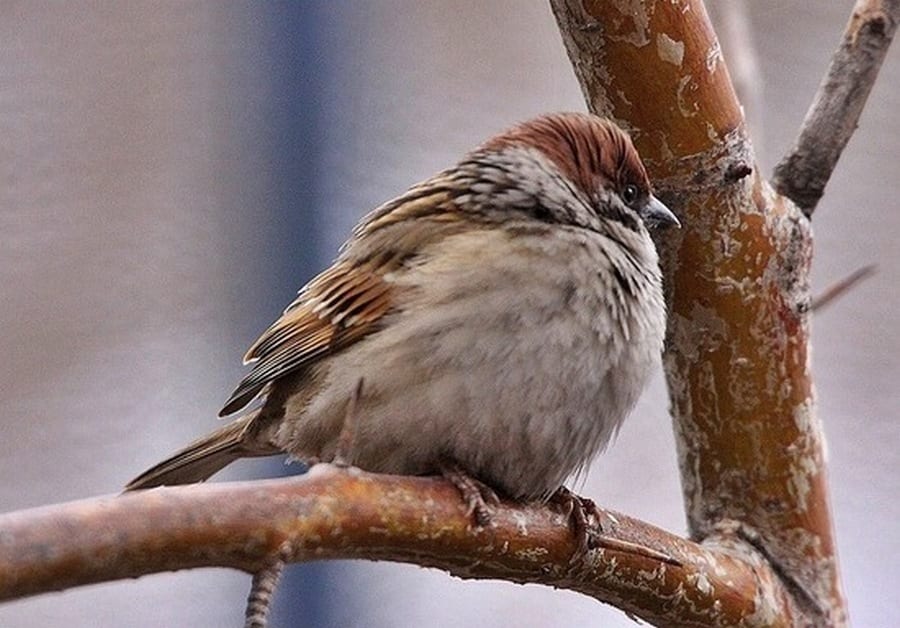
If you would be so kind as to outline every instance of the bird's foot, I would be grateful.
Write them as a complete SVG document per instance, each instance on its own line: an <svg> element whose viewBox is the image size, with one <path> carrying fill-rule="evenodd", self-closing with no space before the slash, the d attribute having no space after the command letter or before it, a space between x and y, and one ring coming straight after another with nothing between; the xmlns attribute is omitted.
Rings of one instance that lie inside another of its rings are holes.
<svg viewBox="0 0 900 628"><path fill-rule="evenodd" d="M551 497L550 502L561 507L571 523L577 544L569 563L571 568L586 560L590 550L601 548L654 560L678 567L683 566L679 560L665 552L630 541L612 536L617 522L613 515L598 508L592 500L576 495L564 487L560 487Z"/></svg>
<svg viewBox="0 0 900 628"><path fill-rule="evenodd" d="M495 491L485 484L468 473L455 462L442 462L439 469L443 477L449 481L459 490L467 507L466 515L474 519L477 526L484 527L490 524L491 518L488 504L494 506L499 505L500 501Z"/></svg>
<svg viewBox="0 0 900 628"><path fill-rule="evenodd" d="M552 495L550 502L560 506L570 522L576 539L577 547L570 560L570 565L584 559L589 551L600 546L600 540L606 531L600 519L607 518L598 508L592 500L578 496L565 487L561 487Z"/></svg>

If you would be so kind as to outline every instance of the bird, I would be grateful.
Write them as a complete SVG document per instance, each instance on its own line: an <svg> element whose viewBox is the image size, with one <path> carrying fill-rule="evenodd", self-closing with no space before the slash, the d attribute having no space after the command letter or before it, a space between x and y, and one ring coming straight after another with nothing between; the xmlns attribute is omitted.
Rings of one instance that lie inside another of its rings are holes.
<svg viewBox="0 0 900 628"><path fill-rule="evenodd" d="M589 113L563 112L542 115L508 128L471 151L457 163L378 207L361 219L331 265L306 284L283 313L248 350L243 361L252 366L221 409L220 416L245 413L131 480L125 491L203 481L238 458L284 454L309 463L333 461L337 456L369 472L408 475L444 475L454 483L483 521L483 496L526 502L550 500L610 442L639 397L662 352L667 314L658 255L650 231L680 224L674 213L653 194L648 174L628 134L610 120ZM349 407L354 415L351 451L340 452Z"/></svg>

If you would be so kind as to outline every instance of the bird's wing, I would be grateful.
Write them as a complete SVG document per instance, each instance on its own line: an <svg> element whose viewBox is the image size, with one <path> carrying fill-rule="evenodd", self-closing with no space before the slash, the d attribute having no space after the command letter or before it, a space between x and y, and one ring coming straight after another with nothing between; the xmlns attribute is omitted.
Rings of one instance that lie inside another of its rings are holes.
<svg viewBox="0 0 900 628"><path fill-rule="evenodd" d="M253 368L237 387L220 412L222 417L242 409L270 382L344 348L379 329L381 320L392 308L396 300L397 286L387 279L410 259L420 254L429 243L465 229L468 224L457 210L445 183L446 174L442 173L373 211L360 222L337 262L306 285L277 321L255 342L244 357L245 363L253 363Z"/></svg>
<svg viewBox="0 0 900 628"><path fill-rule="evenodd" d="M237 387L220 412L220 417L232 414L245 406L270 382L345 347L375 330L379 321L390 309L392 286L383 278L384 266L374 261L361 264L344 260L337 263L316 277L301 290L297 298L277 321L262 334L245 355L244 363L253 363L253 368Z"/></svg>

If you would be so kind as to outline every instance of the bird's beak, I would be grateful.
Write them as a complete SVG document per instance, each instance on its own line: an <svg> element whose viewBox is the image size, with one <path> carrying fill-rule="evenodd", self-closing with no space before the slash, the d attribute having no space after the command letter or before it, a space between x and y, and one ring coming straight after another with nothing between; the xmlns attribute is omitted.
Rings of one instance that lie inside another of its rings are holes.
<svg viewBox="0 0 900 628"><path fill-rule="evenodd" d="M650 195L649 200L640 211L641 216L645 223L650 228L661 228L671 226L681 227L680 222L674 214L669 208L653 195Z"/></svg>

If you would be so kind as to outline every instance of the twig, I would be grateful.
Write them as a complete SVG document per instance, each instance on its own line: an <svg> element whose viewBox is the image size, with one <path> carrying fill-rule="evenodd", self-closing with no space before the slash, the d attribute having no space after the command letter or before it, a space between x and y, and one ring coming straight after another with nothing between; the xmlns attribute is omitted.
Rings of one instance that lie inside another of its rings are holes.
<svg viewBox="0 0 900 628"><path fill-rule="evenodd" d="M877 265L871 264L860 268L844 278L826 288L824 292L813 298L810 308L813 311L818 311L822 309L854 287L877 272Z"/></svg>
<svg viewBox="0 0 900 628"><path fill-rule="evenodd" d="M856 129L859 118L900 20L900 0L858 0L840 45L833 55L827 72L820 85L804 121L794 146L775 168L772 184L778 192L794 201L807 217L811 216L845 146Z"/></svg>
<svg viewBox="0 0 900 628"><path fill-rule="evenodd" d="M337 441L336 450L333 458L333 462L336 466L345 467L352 465L354 444L358 422L357 412L364 385L364 379L360 377L348 403L342 428Z"/></svg>
<svg viewBox="0 0 900 628"><path fill-rule="evenodd" d="M289 554L290 546L285 543L269 563L253 575L251 590L248 597L245 615L245 628L266 628L272 599L284 569L287 558Z"/></svg>
<svg viewBox="0 0 900 628"><path fill-rule="evenodd" d="M675 568L666 560L607 547L591 552L575 575L568 562L576 546L566 518L550 506L500 504L492 509L491 527L477 529L460 506L457 489L442 479L377 475L321 463L299 478L172 487L0 515L0 599L12 599L68 587L164 571L205 566L231 567L258 574L257 593L267 588L275 554L293 562L334 558L361 558L407 562L441 568L463 578L499 578L521 583L539 583L582 592L654 623L691 626L744 624L759 611L760 600L778 617L794 617L793 603L778 579L755 550L736 537L729 548L705 547L621 514L607 513L618 521L612 535L629 549L637 545L681 564Z"/></svg>

